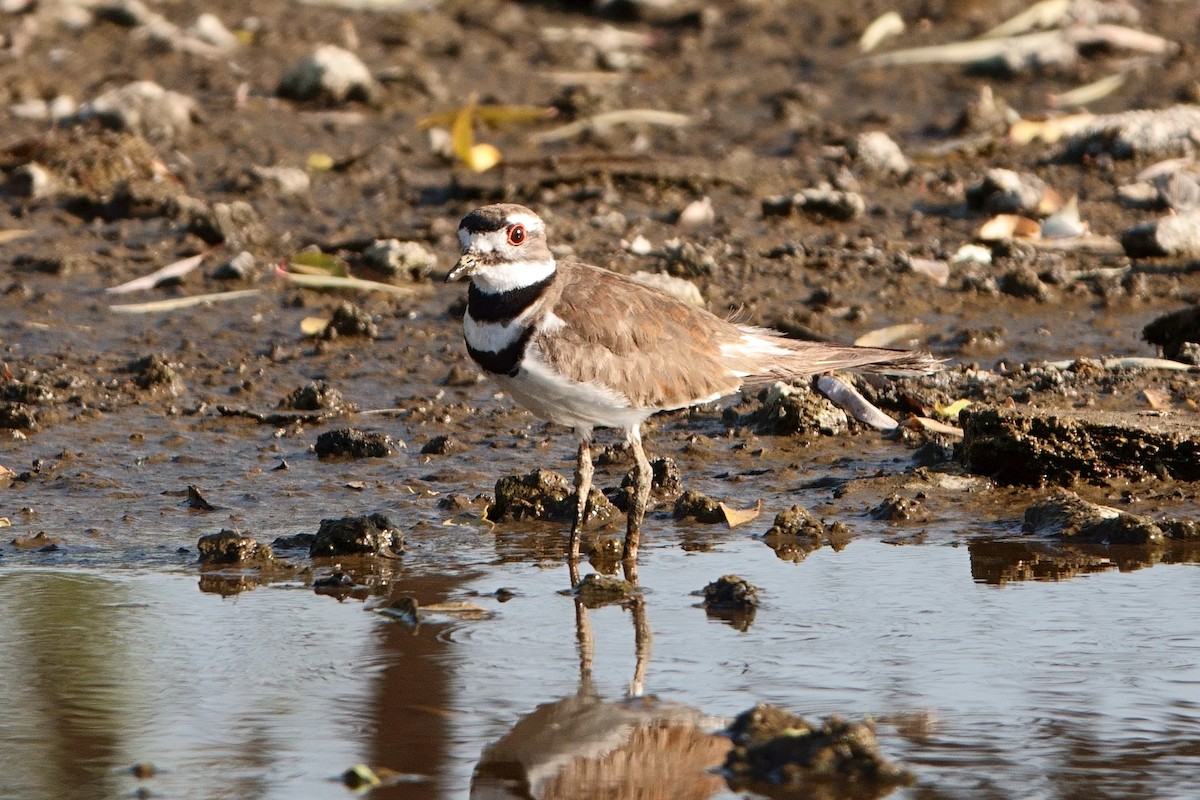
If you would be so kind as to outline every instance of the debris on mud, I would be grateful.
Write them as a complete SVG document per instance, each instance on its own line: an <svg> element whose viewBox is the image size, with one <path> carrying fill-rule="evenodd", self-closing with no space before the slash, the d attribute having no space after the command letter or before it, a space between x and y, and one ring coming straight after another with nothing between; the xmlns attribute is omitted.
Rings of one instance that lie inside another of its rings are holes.
<svg viewBox="0 0 1200 800"><path fill-rule="evenodd" d="M1067 157L1083 159L1103 154L1122 159L1144 156L1162 157L1176 155L1191 155L1196 143L1196 131L1200 125L1200 108L1192 105L1176 105L1163 109L1140 109L1093 117L1082 129L1068 138L1065 148Z"/></svg>
<svg viewBox="0 0 1200 800"><path fill-rule="evenodd" d="M981 210L989 214L1021 214L1032 217L1044 217L1062 208L1062 198L1040 178L1030 173L1019 173L1008 169L994 168L988 170L981 181L967 189L965 195L969 207Z"/></svg>
<svg viewBox="0 0 1200 800"><path fill-rule="evenodd" d="M122 371L133 374L134 383L142 390L165 392L173 396L181 394L183 390L183 382L173 366L162 357L156 354L152 354L134 360L125 365Z"/></svg>
<svg viewBox="0 0 1200 800"><path fill-rule="evenodd" d="M310 546L309 553L311 557L363 554L397 557L404 549L404 535L386 515L376 513L364 516L321 520L319 528Z"/></svg>
<svg viewBox="0 0 1200 800"><path fill-rule="evenodd" d="M486 518L493 522L516 521L528 519L565 521L574 519L576 507L576 492L566 478L550 470L538 469L524 475L509 475L498 479L495 485L495 502L486 510ZM598 488L593 486L588 496L588 516L586 522L607 519L617 510Z"/></svg>
<svg viewBox="0 0 1200 800"><path fill-rule="evenodd" d="M804 386L795 386L784 383L776 383L771 387L760 391L758 397L763 406L752 418L757 432L778 435L790 435L800 433L817 433L828 436L839 435L847 429L849 421L845 412L823 396Z"/></svg>
<svg viewBox="0 0 1200 800"><path fill-rule="evenodd" d="M354 53L334 45L325 44L319 47L311 54L303 59L284 75L276 91L280 96L299 101L318 101L335 106L347 101L371 102L377 97L378 87L368 69Z"/></svg>
<svg viewBox="0 0 1200 800"><path fill-rule="evenodd" d="M362 251L362 265L392 280L416 281L426 279L437 267L437 256L420 242L384 239L377 240Z"/></svg>
<svg viewBox="0 0 1200 800"><path fill-rule="evenodd" d="M187 504L190 509L207 512L218 510L218 507L208 501L200 488L194 485L187 486Z"/></svg>
<svg viewBox="0 0 1200 800"><path fill-rule="evenodd" d="M828 183L822 183L814 187L801 190L793 194L772 196L764 198L761 203L762 216L786 216L795 209L837 221L847 221L863 215L866 211L866 202L861 195L856 192L837 189Z"/></svg>
<svg viewBox="0 0 1200 800"><path fill-rule="evenodd" d="M615 576L590 573L580 580L574 591L580 602L591 609L607 605L634 601L641 596L641 590L636 584Z"/></svg>
<svg viewBox="0 0 1200 800"><path fill-rule="evenodd" d="M1059 488L1049 496L1036 502L1026 509L1022 528L1025 533L1048 538L1106 544L1160 545L1166 538L1162 528L1149 518L1088 502L1075 493Z"/></svg>
<svg viewBox="0 0 1200 800"><path fill-rule="evenodd" d="M1193 305L1159 317L1147 324L1142 331L1143 338L1148 342L1161 347L1164 357L1200 366L1200 305Z"/></svg>
<svg viewBox="0 0 1200 800"><path fill-rule="evenodd" d="M456 438L446 434L442 434L432 438L422 446L420 453L424 455L455 455L463 452L468 448L465 444Z"/></svg>
<svg viewBox="0 0 1200 800"><path fill-rule="evenodd" d="M74 117L64 120L66 124L86 123L94 119L108 128L137 135L157 144L171 144L186 134L198 117L197 104L191 97L166 89L151 81L139 80L111 90L82 105Z"/></svg>
<svg viewBox="0 0 1200 800"><path fill-rule="evenodd" d="M673 516L677 519L694 519L698 522L712 524L725 522L726 518L720 502L696 490L689 489L683 492L675 501Z"/></svg>
<svg viewBox="0 0 1200 800"><path fill-rule="evenodd" d="M357 337L371 339L377 338L379 334L378 326L369 313L352 303L343 300L334 310L331 319L324 329L321 337L327 340L331 340L341 337Z"/></svg>
<svg viewBox="0 0 1200 800"><path fill-rule="evenodd" d="M385 433L359 430L354 428L343 428L325 432L319 435L314 446L314 451L319 458L382 458L392 456L405 445Z"/></svg>
<svg viewBox="0 0 1200 800"><path fill-rule="evenodd" d="M970 471L993 478L1001 483L1027 485L1068 484L1076 480L1102 483L1117 478L1139 480L1149 478L1170 478L1189 481L1200 480L1200 434L1192 422L1177 418L1085 409L1056 409L980 407L964 410L959 417L965 434L958 450L958 460Z"/></svg>
<svg viewBox="0 0 1200 800"><path fill-rule="evenodd" d="M762 703L736 717L727 732L734 744L723 767L734 791L752 790L756 784L768 784L816 798L854 798L858 800L883 797L897 787L912 785L916 779L912 773L887 761L880 751L870 723L854 723L837 716L829 717L818 727L782 709ZM770 788L762 787L769 794L775 794Z"/></svg>
<svg viewBox="0 0 1200 800"><path fill-rule="evenodd" d="M353 406L342 397L341 393L324 380L310 382L294 390L282 399L277 406L280 410L303 411L322 411L334 414L342 414L353 410Z"/></svg>
<svg viewBox="0 0 1200 800"><path fill-rule="evenodd" d="M744 611L756 608L759 604L759 589L739 576L731 574L723 576L717 580L708 584L701 592L704 599L704 605L707 609L718 610L735 610Z"/></svg>
<svg viewBox="0 0 1200 800"><path fill-rule="evenodd" d="M919 499L903 497L897 494L891 494L881 503L871 510L870 515L873 519L894 522L924 522L930 518L930 514L922 505Z"/></svg>
<svg viewBox="0 0 1200 800"><path fill-rule="evenodd" d="M1132 258L1141 258L1167 256L1183 258L1200 257L1200 210L1192 210L1158 219L1140 223L1126 229L1121 233L1121 244L1126 254Z"/></svg>
<svg viewBox="0 0 1200 800"><path fill-rule="evenodd" d="M233 530L223 529L219 533L202 536L197 542L200 564L270 564L276 559L270 546L258 542L252 537Z"/></svg>
<svg viewBox="0 0 1200 800"><path fill-rule="evenodd" d="M810 553L818 549L827 542L836 550L842 549L849 541L852 535L848 528L839 521L828 525L800 505L795 505L778 513L771 528L761 535L761 540L774 551L779 558L799 563Z"/></svg>

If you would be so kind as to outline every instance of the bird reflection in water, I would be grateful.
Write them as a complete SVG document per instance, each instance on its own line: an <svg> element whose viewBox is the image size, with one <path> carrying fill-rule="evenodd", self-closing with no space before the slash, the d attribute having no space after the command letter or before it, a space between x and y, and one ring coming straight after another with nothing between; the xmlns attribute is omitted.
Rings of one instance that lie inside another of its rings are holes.
<svg viewBox="0 0 1200 800"><path fill-rule="evenodd" d="M713 770L722 764L731 745L727 737L709 732L725 723L692 708L643 695L645 677L653 642L644 600L639 595L626 603L633 622L636 662L626 698L605 702L594 687L592 672L594 641L586 604L576 598L576 629L580 667L580 685L576 694L540 706L517 722L506 735L486 748L473 776L470 797L474 800L533 798L541 800L588 797L687 800L707 798L727 788L725 780Z"/></svg>

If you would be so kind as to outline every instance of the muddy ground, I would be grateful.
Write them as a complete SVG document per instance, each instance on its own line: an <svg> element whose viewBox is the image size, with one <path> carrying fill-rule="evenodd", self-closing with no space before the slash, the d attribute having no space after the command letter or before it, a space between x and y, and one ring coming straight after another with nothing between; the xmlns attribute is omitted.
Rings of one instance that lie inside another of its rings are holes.
<svg viewBox="0 0 1200 800"><path fill-rule="evenodd" d="M914 423L888 436L855 421L830 422L824 401L772 411L762 395L658 417L646 426L647 451L677 463L682 486L762 515L737 529L673 518L673 498L663 497L647 519L650 547L703 551L754 533L787 562L865 534L889 544L969 543L971 579L996 584L1195 560L1200 491L1192 473L1200 395L1197 373L1127 360L1160 356L1141 329L1159 316L1200 302L1200 273L1190 255L1129 257L1121 232L1171 212L1118 195L1144 168L1192 151L1190 133L1130 158L1100 138L1074 150L1063 141L1015 142L1013 121L1044 119L1057 95L1120 72L1125 82L1088 106L1099 114L1197 101L1199 5L1165 2L1075 4L1079 12L1176 42L1163 53L1090 43L1068 62L1012 71L985 65L868 66L860 62L859 35L883 11L898 10L908 25L882 51L975 38L1026 7L1026 2L787 2L562 4L451 0L371 12L283 2L0 2L0 519L0 564L196 569L198 538L230 529L272 544L287 565L206 570L200 589L227 594L278 579L344 598L415 593L423 605L454 596L456 548L473 549L472 574L503 564L560 566L566 543L564 524L481 520L498 478L544 468L570 474L573 442L499 396L467 357L460 333L465 287L441 282L457 255L456 223L476 205L504 199L530 205L547 220L556 251L625 272L665 272L694 282L709 309L801 336L846 341L896 325L911 325L885 342L928 349L948 361L942 375L858 386L895 418L928 417L962 399L978 421L997 409L1035 420L1011 439L973 439ZM993 167L1039 177L1063 202L1075 195L1087 243L977 239L995 211L971 191ZM554 109L536 120L473 128L474 140L498 148L500 165L478 174L435 146L421 121L474 103ZM373 78L344 97L283 98L279 88L297 63L327 43L356 52ZM311 559L296 534L317 534L322 520L382 513L396 530L385 555ZM353 276L389 283L393 292L299 288L280 272L299 251L315 248L344 260ZM140 80L182 96L134 117L83 104ZM558 127L618 109L651 109L687 116L561 137ZM380 238L418 243L435 258L388 275L369 254ZM350 427L373 435L371 458L322 457L322 436ZM117 295L104 291L197 254L203 261L183 276ZM615 498L628 461L618 446L599 454L596 481ZM861 134L886 132L909 165L894 169L865 153ZM115 307L245 290L214 303L164 310ZM1070 512L1024 513L1054 495L1050 484L1068 485ZM620 533L617 517L595 526L593 540ZM829 202L792 198L828 182ZM658 616L668 643L681 618ZM1128 512L1117 523L1091 502ZM1047 409L1068 420L1038 427ZM784 514L799 503L817 518Z"/></svg>
<svg viewBox="0 0 1200 800"><path fill-rule="evenodd" d="M1129 160L1097 149L1080 157L1058 143L1014 144L1002 124L976 114L982 91L1030 119L1047 112L1049 97L1117 70L1127 71L1124 86L1092 104L1093 112L1166 107L1197 95L1194 45L1178 32L1196 30L1200 11L1187 4L1098 4L1113 19L1182 43L1174 53L1152 56L1093 46L1071 63L1014 74L957 66L861 67L857 37L885 4L777 3L587 9L575 5L448 2L428 10L371 13L283 3L8 5L0 100L12 109L3 129L3 255L4 463L26 482L44 480L44 431L90 423L151 437L161 414L179 429L228 424L228 435L263 436L256 426L217 422L222 414L250 412L290 436L330 416L270 417L287 395L314 379L324 380L358 411L393 409L387 429L414 452L440 435L457 439L456 474L435 490L473 496L488 489L501 466L489 448L511 446L514 425L538 441L549 434L480 383L459 339L462 288L439 283L456 255L455 222L478 203L503 199L527 203L546 216L559 251L622 271L663 271L695 281L710 309L802 335L844 340L899 323L922 323L896 343L929 347L952 365L944 377L879 391L878 401L900 415L959 400L1163 413L1194 419L1200 394L1194 374L1151 370L1052 369L1040 362L1157 353L1140 335L1146 322L1200 298L1200 282L1187 259L1131 259L1114 247L1067 249L1010 241L989 244L992 264L953 261L991 213L968 205L968 190L995 166L1038 175L1063 198L1074 196L1092 234L1109 237L1161 213L1119 203L1117 189L1177 146ZM297 289L278 277L274 266L312 245L346 259L355 275L373 278L361 254L373 240L391 238L425 244L438 261L392 279L414 290L407 296ZM473 97L481 102L554 108L554 119L474 132L504 155L499 166L479 175L433 151L420 120L461 107ZM19 109L65 97L85 102L136 80L151 80L193 102L170 125L156 108L131 121L81 112L56 124ZM912 2L896 8L911 23L895 47L949 42L976 36L1022 8L1023 3ZM296 101L277 96L286 73L321 44L354 49L375 77L357 96ZM530 137L589 114L645 107L688 115L685 127L624 126L548 144ZM699 429L663 422L653 434L658 451L675 456L697 432L739 440L751 435L754 399ZM779 207L777 200L824 182L863 197L863 213L850 219ZM257 296L172 312L119 315L109 305L251 288ZM324 316L348 298L375 323L333 339L302 334L301 320ZM867 131L885 131L908 156L911 168L899 175L856 155L855 137ZM199 269L145 291L108 297L102 290L197 253L205 256ZM188 45L191 27L204 11L215 15L235 35L225 52ZM712 200L712 221L680 223L680 212L702 197ZM261 177L278 166L308 173L308 189ZM944 283L911 267L914 258L949 263ZM638 36L609 45L596 30L611 24ZM592 30L573 44L550 35L563 28ZM252 266L232 274L226 263L244 250ZM70 448L78 454L101 447L80 435ZM30 163L44 168L46 189L30 176ZM158 24L186 42L147 34Z"/></svg>

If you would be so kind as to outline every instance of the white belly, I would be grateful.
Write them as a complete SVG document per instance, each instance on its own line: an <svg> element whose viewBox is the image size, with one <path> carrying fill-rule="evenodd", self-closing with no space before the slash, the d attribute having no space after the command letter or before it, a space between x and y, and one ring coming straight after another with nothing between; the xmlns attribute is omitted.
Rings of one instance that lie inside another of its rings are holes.
<svg viewBox="0 0 1200 800"><path fill-rule="evenodd" d="M633 430L658 409L633 408L623 395L606 387L591 383L581 383L568 380L550 369L542 360L534 346L527 349L519 371L515 377L492 375L493 379L520 404L543 419L575 429L585 431L597 426Z"/></svg>

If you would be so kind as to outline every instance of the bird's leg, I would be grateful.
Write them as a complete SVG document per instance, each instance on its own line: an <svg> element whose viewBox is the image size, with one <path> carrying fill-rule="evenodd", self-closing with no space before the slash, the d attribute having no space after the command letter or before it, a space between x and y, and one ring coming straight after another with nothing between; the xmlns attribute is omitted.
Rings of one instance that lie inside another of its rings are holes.
<svg viewBox="0 0 1200 800"><path fill-rule="evenodd" d="M578 459L574 483L577 494L576 512L571 529L569 544L569 563L574 566L578 563L580 556L580 541L581 533L585 523L588 503L594 470L590 448L590 437L581 435L578 453Z"/></svg>
<svg viewBox="0 0 1200 800"><path fill-rule="evenodd" d="M625 563L625 570L629 575L631 564L635 575L641 524L646 510L652 483L652 468L642 448L640 429L635 427L628 432L627 439L635 459L634 475L635 485L635 493L627 517L627 531L624 544L623 559Z"/></svg>

